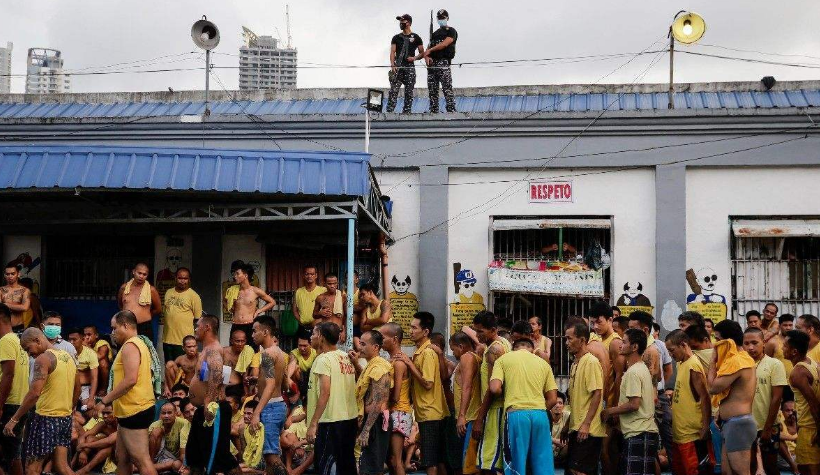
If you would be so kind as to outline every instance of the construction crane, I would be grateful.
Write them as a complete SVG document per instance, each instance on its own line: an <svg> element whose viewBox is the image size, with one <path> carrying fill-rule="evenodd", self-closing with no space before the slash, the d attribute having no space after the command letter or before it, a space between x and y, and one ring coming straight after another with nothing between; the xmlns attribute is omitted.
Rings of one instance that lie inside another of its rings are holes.
<svg viewBox="0 0 820 475"><path fill-rule="evenodd" d="M289 6L290 5L286 4L286 18L287 40L287 47L288 49L292 49L292 41L291 28L289 10Z"/></svg>

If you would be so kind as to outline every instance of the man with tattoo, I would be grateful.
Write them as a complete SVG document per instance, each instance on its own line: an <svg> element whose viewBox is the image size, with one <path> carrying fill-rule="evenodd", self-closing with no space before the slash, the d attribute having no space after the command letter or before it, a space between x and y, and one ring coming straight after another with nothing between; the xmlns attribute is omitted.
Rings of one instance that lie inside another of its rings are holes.
<svg viewBox="0 0 820 475"><path fill-rule="evenodd" d="M340 331L338 326L329 322L323 322L314 327L310 344L320 353L314 362L309 378L307 416L308 425L307 442L315 444L315 467L320 475L331 475L334 466L337 474L356 474L354 451L357 428L357 409L355 395L355 369L347 354L337 348Z"/></svg>
<svg viewBox="0 0 820 475"><path fill-rule="evenodd" d="M346 318L346 294L338 288L339 281L338 276L334 273L327 273L325 276L325 285L326 291L316 297L313 313L313 318L317 323L325 321L336 323L342 330L342 341L344 341L344 333Z"/></svg>
<svg viewBox="0 0 820 475"><path fill-rule="evenodd" d="M54 471L62 475L74 474L68 465L68 454L71 446L72 416L73 409L79 398L80 386L77 380L76 366L72 357L65 352L54 348L39 329L29 328L22 333L21 346L35 359L33 377L29 390L15 413L6 424L3 431L4 435L10 437L14 435L16 427L27 412L34 407L34 412L28 424L24 444L24 455L26 462L26 474L42 474L45 462L51 461Z"/></svg>
<svg viewBox="0 0 820 475"><path fill-rule="evenodd" d="M175 384L180 383L190 387L191 381L194 375L199 359L197 341L194 336L188 334L183 340L184 354L171 361L167 362L165 366L165 384L163 393L167 397L172 393L171 389Z"/></svg>
<svg viewBox="0 0 820 475"><path fill-rule="evenodd" d="M17 411L24 397L29 389L29 357L23 349L17 336L12 330L10 309L4 304L0 304L0 409L2 413L0 417L0 425L4 426ZM19 452L22 433L25 422L26 415L16 427L13 436L0 435L0 464L4 472L16 475L21 475L23 470Z"/></svg>
<svg viewBox="0 0 820 475"><path fill-rule="evenodd" d="M362 370L358 364L359 355L352 351L351 358L359 378L356 387L356 395L360 425L360 431L357 441L362 450L359 460L359 475L381 475L388 452L391 432L388 405L390 390L393 384L393 366L379 355L383 342L383 334L374 330L364 331L360 339L361 356L367 361L367 366Z"/></svg>
<svg viewBox="0 0 820 475"><path fill-rule="evenodd" d="M263 424L264 432L263 454L267 469L269 474L281 475L287 474L281 458L280 436L287 416L287 405L282 396L283 390L286 386L285 372L287 367L287 356L278 346L275 341L275 320L269 316L261 316L256 318L253 324L253 339L260 347L260 372L257 382L258 405L254 410L250 425L251 432L255 434Z"/></svg>
<svg viewBox="0 0 820 475"><path fill-rule="evenodd" d="M256 317L264 314L275 306L275 300L262 289L250 284L254 274L254 268L249 264L245 264L234 271L233 277L235 282L239 285L239 293L231 308L232 316L231 334L235 329L242 329L245 333L246 337L252 334L253 328L253 322ZM255 352L258 347L252 340L250 343ZM260 308L258 306L259 299L266 303Z"/></svg>
<svg viewBox="0 0 820 475"><path fill-rule="evenodd" d="M188 446L201 449L186 452L187 463L192 475L219 473L232 475L241 473L238 462L230 451L232 410L229 402L222 400L224 379L222 351L219 341L219 318L206 314L199 319L195 331L197 341L203 345L191 384L189 395L191 401L197 408L192 420L188 442ZM213 443L215 430L217 441Z"/></svg>
<svg viewBox="0 0 820 475"><path fill-rule="evenodd" d="M132 279L122 285L119 290L117 300L120 310L128 310L136 316L138 327L138 335L146 335L152 342L156 342L152 323L153 316L162 313L162 304L158 291L147 280L149 273L148 265L144 263L137 263L132 272Z"/></svg>
<svg viewBox="0 0 820 475"><path fill-rule="evenodd" d="M132 462L141 475L156 475L149 451L148 428L153 421L155 400L152 381L151 366L151 354L143 339L138 334L138 324L136 315L128 310L122 310L112 317L111 323L112 329L111 336L120 349L112 365L113 381L113 389L96 404L96 414L102 414L106 405L113 404L114 414L118 420L117 442L115 449L118 475L132 474Z"/></svg>
<svg viewBox="0 0 820 475"><path fill-rule="evenodd" d="M23 314L30 309L30 290L19 283L19 270L15 265L5 266L4 274L6 285L0 288L0 303L6 304L12 312L12 326L14 332L20 332L24 329Z"/></svg>

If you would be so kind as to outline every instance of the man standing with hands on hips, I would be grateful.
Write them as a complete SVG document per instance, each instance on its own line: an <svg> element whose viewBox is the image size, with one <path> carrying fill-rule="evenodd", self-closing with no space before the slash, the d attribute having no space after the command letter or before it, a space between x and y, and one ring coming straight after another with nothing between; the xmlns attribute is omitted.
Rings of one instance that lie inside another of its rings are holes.
<svg viewBox="0 0 820 475"><path fill-rule="evenodd" d="M439 113L439 82L441 85L442 91L445 97L447 112L456 112L455 101L452 83L451 62L455 55L455 46L458 36L456 30L448 25L449 15L447 10L442 9L437 12L437 19L439 27L432 35L429 47L424 53L425 58L430 58L428 65L428 90L430 102L430 113Z"/></svg>

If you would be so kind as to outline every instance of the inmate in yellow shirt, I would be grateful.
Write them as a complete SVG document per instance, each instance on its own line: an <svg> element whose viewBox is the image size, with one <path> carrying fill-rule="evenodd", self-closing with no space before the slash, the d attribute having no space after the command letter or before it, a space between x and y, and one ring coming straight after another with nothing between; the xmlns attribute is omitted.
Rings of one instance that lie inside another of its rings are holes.
<svg viewBox="0 0 820 475"><path fill-rule="evenodd" d="M308 291L305 287L301 287L296 290L294 300L295 300L294 304L298 309L300 322L304 325L310 324L314 321L313 314L316 298L323 293L326 292L326 288L322 286L316 286L312 291Z"/></svg>
<svg viewBox="0 0 820 475"><path fill-rule="evenodd" d="M165 448L177 458L181 458L180 449L185 449L187 446L187 442L190 431L190 423L185 419L180 417L176 417L169 433L165 433ZM149 427L149 434L162 427L162 420L156 420Z"/></svg>
<svg viewBox="0 0 820 475"><path fill-rule="evenodd" d="M245 345L239 355L234 369L236 372L242 374L246 372L252 361L254 356L254 351L249 345Z"/></svg>
<svg viewBox="0 0 820 475"><path fill-rule="evenodd" d="M96 352L87 346L83 346L80 352L77 356L77 369L83 371L83 370L94 369L98 368L99 364L99 360Z"/></svg>
<svg viewBox="0 0 820 475"><path fill-rule="evenodd" d="M9 332L0 339L0 362L7 361L15 361L15 368L11 388L6 403L12 405L20 405L22 401L29 389L29 357L25 351L21 347L19 339L15 333ZM2 368L0 368L0 378L2 375Z"/></svg>
<svg viewBox="0 0 820 475"><path fill-rule="evenodd" d="M178 292L174 287L166 291L164 300L163 311L164 318L163 339L163 343L182 346L184 337L188 335L193 335L193 320L202 317L202 304L200 296L193 290L189 288L182 292Z"/></svg>
<svg viewBox="0 0 820 475"><path fill-rule="evenodd" d="M317 355L316 349L310 347L310 352L307 358L303 357L298 348L294 348L290 353L292 357L296 359L299 369L303 372L307 372L311 367Z"/></svg>
<svg viewBox="0 0 820 475"><path fill-rule="evenodd" d="M48 349L47 351L55 357L56 363L54 370L48 374L41 394L36 403L35 411L38 415L52 417L63 417L71 415L73 410L72 404L76 377L76 365L73 357L63 350L55 349Z"/></svg>
<svg viewBox="0 0 820 475"><path fill-rule="evenodd" d="M759 431L763 429L768 415L772 397L772 388L778 386L784 387L788 386L788 382L785 369L782 363L777 359L764 355L762 359L756 363L756 374L757 382L753 404L753 415ZM776 417L773 423L776 428L782 417L779 408Z"/></svg>
<svg viewBox="0 0 820 475"><path fill-rule="evenodd" d="M701 404L711 404L711 401L697 401L691 387L691 372L700 373L705 377L704 367L697 356L693 355L687 361L677 363L677 373L672 402L672 411L674 415L672 421L673 441L679 445L697 440L702 427Z"/></svg>
<svg viewBox="0 0 820 475"><path fill-rule="evenodd" d="M590 353L586 354L574 362L571 368L568 394L571 412L570 431L578 431L587 415L591 405L593 391L598 390L603 391L603 380L602 367L597 358ZM589 435L595 437L602 437L606 435L600 416L603 404L603 394L590 424Z"/></svg>
<svg viewBox="0 0 820 475"><path fill-rule="evenodd" d="M503 403L505 410L512 409L535 409L546 410L546 401L543 393L558 389L550 365L543 359L526 350L517 350L503 355L495 361L492 374L490 380L500 380L503 384Z"/></svg>
<svg viewBox="0 0 820 475"><path fill-rule="evenodd" d="M356 382L355 377L355 369L347 354L339 349L318 355L311 370L308 385L308 406L307 423L309 424L313 417L320 391L320 375L330 376L331 382L330 396L326 407L319 420L320 423L345 421L357 418L358 414L355 393Z"/></svg>
<svg viewBox="0 0 820 475"><path fill-rule="evenodd" d="M426 381L432 381L433 385L429 390L424 388L420 382L412 378L411 389L416 420L420 422L439 420L443 419L450 414L447 405L439 368L438 356L432 348L430 340L426 340L415 352L412 357L413 363Z"/></svg>
<svg viewBox="0 0 820 475"><path fill-rule="evenodd" d="M622 414L619 416L621 430L625 439L644 433L657 433L658 429L654 419L655 411L655 399L657 391L648 368L642 360L628 368L622 377L618 405L625 404L631 397L641 397L641 402L637 411Z"/></svg>

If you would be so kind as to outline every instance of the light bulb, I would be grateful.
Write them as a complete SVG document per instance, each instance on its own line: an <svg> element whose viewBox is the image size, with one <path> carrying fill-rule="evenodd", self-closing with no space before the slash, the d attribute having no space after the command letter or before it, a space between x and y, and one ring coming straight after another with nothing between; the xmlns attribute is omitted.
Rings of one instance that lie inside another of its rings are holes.
<svg viewBox="0 0 820 475"><path fill-rule="evenodd" d="M203 41L207 41L210 39L210 35L206 32L203 32L200 36L201 40ZM691 31L691 26L690 29Z"/></svg>
<svg viewBox="0 0 820 475"><path fill-rule="evenodd" d="M683 24L682 30L684 34L688 36L692 34L693 30L693 28L690 20L685 20Z"/></svg>

